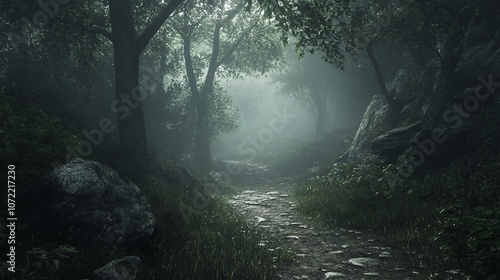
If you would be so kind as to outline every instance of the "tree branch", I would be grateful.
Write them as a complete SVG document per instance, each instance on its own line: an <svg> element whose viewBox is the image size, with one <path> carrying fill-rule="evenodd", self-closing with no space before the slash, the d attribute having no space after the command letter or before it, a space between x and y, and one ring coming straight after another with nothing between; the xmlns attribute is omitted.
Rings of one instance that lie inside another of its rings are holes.
<svg viewBox="0 0 500 280"><path fill-rule="evenodd" d="M243 40L252 29L257 25L258 21L257 19L254 24L245 31L232 46L229 50L217 63L217 67L218 67L227 61L234 53L241 44Z"/></svg>
<svg viewBox="0 0 500 280"><path fill-rule="evenodd" d="M96 34L98 34L102 35L108 39L112 42L113 42L113 40L112 33L104 29L97 28L93 27L86 26L85 24L76 22L68 22L56 17L57 20L62 23L65 24L71 25L78 28L82 29L82 30Z"/></svg>
<svg viewBox="0 0 500 280"><path fill-rule="evenodd" d="M136 43L136 51L142 54L142 52L152 38L160 28L164 22L168 19L178 6L184 2L184 0L170 0L169 2L163 9L152 21L148 26L138 37Z"/></svg>

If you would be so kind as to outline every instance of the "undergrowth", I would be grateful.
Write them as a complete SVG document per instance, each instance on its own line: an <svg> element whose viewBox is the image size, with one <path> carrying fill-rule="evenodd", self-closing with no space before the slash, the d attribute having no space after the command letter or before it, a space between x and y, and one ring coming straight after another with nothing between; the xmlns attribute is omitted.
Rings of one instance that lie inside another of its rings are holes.
<svg viewBox="0 0 500 280"><path fill-rule="evenodd" d="M137 279L210 279L277 279L276 272L278 267L292 259L289 251L269 249L279 247L275 238L249 224L247 220L228 205L224 197L211 198L205 208L201 209L190 217L189 224L185 220L178 206L182 202L189 206L193 198L193 192L169 185L164 181L155 177L148 177L144 186L141 187L146 194L158 223L158 227L150 238L132 247L112 248L107 249L78 243L61 236L60 242L46 243L33 239L37 232L28 227L24 228L24 234L18 236L18 242L24 245L17 250L16 279L81 279L91 277L94 270L114 259L125 256L136 255L140 257L144 266ZM7 265L1 265L0 270L0 279L13 279L11 272L7 271ZM268 245L262 247L263 242Z"/></svg>
<svg viewBox="0 0 500 280"><path fill-rule="evenodd" d="M173 192L165 188L164 184L150 179L149 184L145 191L148 195L153 209L153 214L157 217L159 225L159 231L157 236L150 241L155 254L147 261L148 271L148 279L276 279L276 268L289 259L284 251L272 251L259 245L264 239L272 243L274 239L254 226L249 225L247 220L233 209L221 198L215 198L210 200L208 205L198 213L190 215L190 220L187 225L178 207L181 202L189 206L193 198L192 193L181 193L177 190Z"/></svg>
<svg viewBox="0 0 500 280"><path fill-rule="evenodd" d="M497 279L500 275L500 220L500 198L499 157L478 154L455 162L450 166L438 172L432 173L421 179L410 179L402 181L392 187L386 181L388 172L394 172L394 166L385 166L380 164L373 158L359 164L339 163L331 165L329 174L308 181L294 189L300 211L314 217L330 226L372 231L395 247L407 252L407 257L419 262L423 261L425 266L440 270L458 267L476 279Z"/></svg>

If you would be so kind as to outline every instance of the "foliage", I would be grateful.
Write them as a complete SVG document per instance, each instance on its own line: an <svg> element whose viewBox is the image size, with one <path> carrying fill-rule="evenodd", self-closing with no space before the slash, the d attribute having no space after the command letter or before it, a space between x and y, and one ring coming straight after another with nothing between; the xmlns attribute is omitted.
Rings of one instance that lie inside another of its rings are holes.
<svg viewBox="0 0 500 280"><path fill-rule="evenodd" d="M411 179L403 181L392 187L387 184L385 174L394 173L394 166L385 166L372 159L360 164L333 164L328 174L314 179L297 187L295 191L300 210L332 226L353 228L361 230L371 230L381 235L396 246L410 252L416 251L423 255L427 264L437 269L459 267L478 279L495 279L499 274L498 266L500 245L500 224L498 218L500 214L500 199L498 170L500 166L498 152L491 154L488 150L469 155L441 171L433 173L422 179Z"/></svg>
<svg viewBox="0 0 500 280"><path fill-rule="evenodd" d="M18 252L18 258L24 257L25 259L20 261L23 265L17 265L16 270L16 274L19 278L17 279L58 279L59 272L67 269L73 265L76 260L76 257L79 252L72 246L67 244L47 244L42 247L38 247L30 249L26 252ZM0 269L0 273L1 279L8 279L7 276L13 272L7 271L7 267L2 266Z"/></svg>
<svg viewBox="0 0 500 280"><path fill-rule="evenodd" d="M422 183L428 193L432 193L441 202L436 211L438 215L437 225L433 228L435 239L449 262L455 262L466 268L474 275L482 279L494 279L500 275L497 265L499 260L500 250L500 202L500 192L498 188L500 181L498 174L500 163L498 155L492 156L478 155L455 162L447 169L431 175L424 179Z"/></svg>
<svg viewBox="0 0 500 280"><path fill-rule="evenodd" d="M69 149L75 149L78 144L77 138L65 128L61 122L56 118L47 116L32 102L23 100L23 101L18 100L0 93L0 140L3 144L0 148L0 161L4 167L11 164L16 165L16 178L19 185L23 186L34 183L39 176L46 172L51 170L51 163L66 158Z"/></svg>
<svg viewBox="0 0 500 280"><path fill-rule="evenodd" d="M324 167L330 163L332 159L338 156L336 152L331 150L328 150L315 146L314 142L293 142L288 144L288 149L281 151L277 151L275 150L262 156L258 155L257 160L264 162L277 172L284 175L293 175L305 173L310 174L308 169L313 168L319 169Z"/></svg>
<svg viewBox="0 0 500 280"><path fill-rule="evenodd" d="M213 98L209 100L210 116L209 125L211 134L211 138L213 138L221 133L229 133L234 131L238 129L238 122L240 115L238 109L233 107L232 97L229 95L225 89L218 85L216 85L214 94Z"/></svg>
<svg viewBox="0 0 500 280"><path fill-rule="evenodd" d="M317 177L300 186L296 190L300 208L305 212L318 218L334 226L349 227L364 230L372 230L378 233L383 233L385 237L392 238L402 249L409 250L409 244L418 242L425 238L417 234L412 235L411 233L418 233L431 219L432 215L428 203L422 203L416 195L399 187L393 191L385 181L384 168L373 159L361 164L341 163L332 164L327 175Z"/></svg>

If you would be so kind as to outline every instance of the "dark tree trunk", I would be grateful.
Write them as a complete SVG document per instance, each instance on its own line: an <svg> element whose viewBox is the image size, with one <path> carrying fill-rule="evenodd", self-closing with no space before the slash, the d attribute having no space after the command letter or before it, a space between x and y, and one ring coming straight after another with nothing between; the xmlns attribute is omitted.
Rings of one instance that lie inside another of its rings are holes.
<svg viewBox="0 0 500 280"><path fill-rule="evenodd" d="M390 95L387 89L383 76L382 71L374 54L373 49L374 39L368 45L367 49L368 55L375 71L377 79L382 95L388 103L389 109L389 113L393 118L396 118L401 108L400 108L399 104L395 101L394 97Z"/></svg>
<svg viewBox="0 0 500 280"><path fill-rule="evenodd" d="M193 163L199 171L205 172L210 170L212 166L212 161L210 147L210 125L209 121L210 117L209 106L209 98L213 98L213 86L215 78L215 74L220 64L218 60L220 45L220 31L222 27L221 22L217 22L215 26L213 38L212 55L203 86L202 91L198 90L196 79L194 72L194 68L191 56L191 47L189 35L184 38L184 54L186 69L188 80L193 97L194 104L196 109L196 130L194 154L193 159Z"/></svg>
<svg viewBox="0 0 500 280"><path fill-rule="evenodd" d="M118 102L114 108L116 110L120 142L123 154L123 158L127 164L140 174L147 170L149 166L145 124L142 102L144 97L140 91L139 82L139 58L142 52L151 39L165 21L169 18L172 13L184 0L171 0L143 31L140 35L137 35L135 25L131 0L108 0L112 33L108 36L113 43L115 78L115 97Z"/></svg>
<svg viewBox="0 0 500 280"><path fill-rule="evenodd" d="M210 139L211 135L210 120L211 116L210 107L210 100L214 98L214 87L215 75L220 65L230 57L243 40L244 36L240 37L223 57L219 59L220 51L220 38L221 30L223 26L222 15L222 11L218 16L218 20L214 27L211 57L206 76L201 90L198 89L198 84L194 69L193 61L191 55L191 31L187 24L182 27L181 34L183 38L184 48L184 54L185 64L189 87L192 93L193 101L196 113L196 130L194 154L193 159L193 163L199 171L206 172L212 168L212 161L210 147ZM244 7L240 5L228 12L226 19L230 20L235 17L238 12Z"/></svg>
<svg viewBox="0 0 500 280"><path fill-rule="evenodd" d="M317 94L316 97L319 102L316 103L317 111L315 137L318 138L322 136L327 132L328 128L328 105L326 101L326 96L325 95Z"/></svg>
<svg viewBox="0 0 500 280"><path fill-rule="evenodd" d="M205 172L210 170L212 166L212 161L210 147L209 119L208 93L203 90L201 94L200 98L196 104L197 117L196 122L195 151L194 149L194 163L199 170Z"/></svg>
<svg viewBox="0 0 500 280"><path fill-rule="evenodd" d="M193 163L199 171L205 172L211 169L212 161L210 151L209 114L209 105L208 101L209 95L212 95L213 87L213 80L215 76L215 69L210 66L205 80L205 84L201 92L198 88L196 76L195 76L193 63L191 55L191 42L189 36L184 37L184 54L185 64L188 81L192 95L193 106L195 110L196 124L195 145L194 150Z"/></svg>
<svg viewBox="0 0 500 280"><path fill-rule="evenodd" d="M437 87L438 91L435 92L427 112L427 116L424 120L423 127L427 129L431 129L443 119L441 114L447 105L451 106L451 102L457 89L458 81L457 82L456 70L461 57L462 51L460 46L461 40L463 37L464 33L458 33L449 36L445 42L440 56L441 68L441 83L439 87Z"/></svg>
<svg viewBox="0 0 500 280"><path fill-rule="evenodd" d="M137 48L135 27L132 12L131 2L127 0L109 0L114 57L115 81L115 97L118 102L116 106L117 119L119 131L120 142L125 161L138 171L143 171L148 165L148 154L146 138L145 122L141 100L133 97L140 96L138 91L139 87L139 59L140 53Z"/></svg>

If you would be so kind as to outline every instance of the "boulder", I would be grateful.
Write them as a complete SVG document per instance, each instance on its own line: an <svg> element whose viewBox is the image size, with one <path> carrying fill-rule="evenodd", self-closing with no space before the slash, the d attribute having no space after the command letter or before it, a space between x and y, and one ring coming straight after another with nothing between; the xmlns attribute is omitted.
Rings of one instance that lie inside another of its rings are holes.
<svg viewBox="0 0 500 280"><path fill-rule="evenodd" d="M415 135L410 146L400 154L398 161L400 161L407 157L412 160L410 162L415 169L413 176L418 176L426 174L429 172L436 171L443 167L447 166L453 161L463 156L477 148L478 146L470 142L469 137L472 133L472 129L468 123L457 129L451 128L443 128L440 138L445 139L444 142L439 141L440 143L434 141L433 131L427 130L422 130Z"/></svg>
<svg viewBox="0 0 500 280"><path fill-rule="evenodd" d="M93 280L134 280L141 279L140 275L141 275L142 264L140 258L136 256L129 256L118 259L112 261L102 267L97 269L94 271Z"/></svg>
<svg viewBox="0 0 500 280"><path fill-rule="evenodd" d="M465 48L465 50L457 66L457 74L460 78L461 83L466 83L461 86L476 86L478 83L477 77L482 76L486 78L489 74L498 75L498 69L500 69L500 59L497 58L500 56L500 48L498 47L500 43L500 32L498 32L498 25L500 24L500 20L497 18L492 19L490 18L474 26L472 26L470 32L467 33L462 43ZM471 84L467 83L469 80Z"/></svg>
<svg viewBox="0 0 500 280"><path fill-rule="evenodd" d="M392 163L396 161L399 155L410 147L415 137L421 129L421 122L417 122L408 126L400 127L396 128L388 131L377 137L371 144L371 149L373 153L378 155L388 163Z"/></svg>
<svg viewBox="0 0 500 280"><path fill-rule="evenodd" d="M319 138L314 141L314 146L327 150L344 151L349 148L349 144L352 138L356 132L357 126L356 128L350 127L340 127L329 132L325 134Z"/></svg>
<svg viewBox="0 0 500 280"><path fill-rule="evenodd" d="M26 207L36 211L34 225L38 227L42 235L49 236L59 232L62 236L85 242L97 242L106 247L110 247L129 243L151 235L156 225L150 206L144 194L134 183L125 180L116 172L109 167L97 162L78 159L68 164L61 166L47 176L44 182L25 190L20 200L26 203Z"/></svg>

